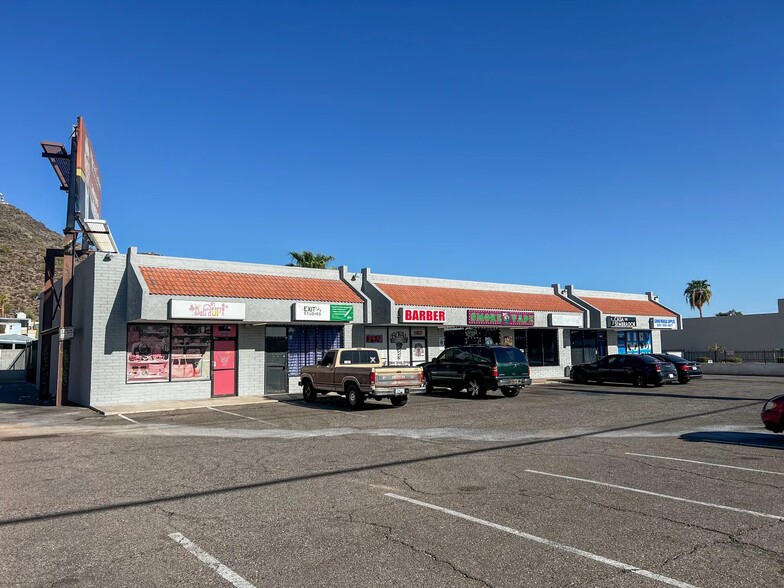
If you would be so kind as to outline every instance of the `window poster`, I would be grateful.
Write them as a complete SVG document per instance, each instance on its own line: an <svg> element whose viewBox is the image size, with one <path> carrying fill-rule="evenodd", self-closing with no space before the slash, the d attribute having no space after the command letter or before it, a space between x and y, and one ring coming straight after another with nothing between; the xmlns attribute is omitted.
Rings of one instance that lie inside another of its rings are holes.
<svg viewBox="0 0 784 588"><path fill-rule="evenodd" d="M187 380L208 379L210 375L211 341L211 325L172 325L172 352L171 380Z"/></svg>
<svg viewBox="0 0 784 588"><path fill-rule="evenodd" d="M422 338L412 338L412 360L414 365L428 361L427 360L427 356L426 339Z"/></svg>
<svg viewBox="0 0 784 588"><path fill-rule="evenodd" d="M377 349L383 365L388 365L387 340L387 328L365 328L365 334L364 347Z"/></svg>
<svg viewBox="0 0 784 588"><path fill-rule="evenodd" d="M410 332L408 328L389 328L389 365L406 366L411 365Z"/></svg>
<svg viewBox="0 0 784 588"><path fill-rule="evenodd" d="M129 325L127 336L127 383L144 382L165 382L169 380L169 374L170 330L168 325L142 325Z"/></svg>

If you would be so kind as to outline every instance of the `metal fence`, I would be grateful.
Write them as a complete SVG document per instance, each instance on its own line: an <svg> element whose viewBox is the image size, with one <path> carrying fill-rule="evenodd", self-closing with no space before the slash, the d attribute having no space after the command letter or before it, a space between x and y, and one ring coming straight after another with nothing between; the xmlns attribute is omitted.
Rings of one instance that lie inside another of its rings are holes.
<svg viewBox="0 0 784 588"><path fill-rule="evenodd" d="M741 351L724 350L714 351L684 351L683 356L687 359L694 361L699 361L703 358L708 358L715 363L784 363L784 349L775 349L771 350Z"/></svg>

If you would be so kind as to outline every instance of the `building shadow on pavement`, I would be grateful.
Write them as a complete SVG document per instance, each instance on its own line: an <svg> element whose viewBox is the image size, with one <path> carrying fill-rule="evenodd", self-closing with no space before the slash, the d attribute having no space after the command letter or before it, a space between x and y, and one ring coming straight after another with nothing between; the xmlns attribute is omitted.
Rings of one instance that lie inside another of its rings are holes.
<svg viewBox="0 0 784 588"><path fill-rule="evenodd" d="M0 381L0 404L9 404L33 406L54 406L54 399L40 400L38 391L33 384L22 381L10 381L6 382Z"/></svg>
<svg viewBox="0 0 784 588"><path fill-rule="evenodd" d="M561 386L560 389L587 395L613 395L636 396L709 400L738 401L753 401L757 400L763 403L769 400L769 396L757 398L730 396L718 396L695 393L689 393L696 388L694 385L688 385L689 391L684 390L683 393L662 392L663 388L649 387L641 389L622 384L609 384L605 383L598 388L587 388L583 385L571 385ZM673 384L669 384L668 388L673 387L681 390L683 387Z"/></svg>
<svg viewBox="0 0 784 588"><path fill-rule="evenodd" d="M680 435L680 439L692 442L701 442L758 447L776 449L784 449L784 435L777 435L773 433L759 433L716 431L714 432L709 431L705 432L697 432Z"/></svg>

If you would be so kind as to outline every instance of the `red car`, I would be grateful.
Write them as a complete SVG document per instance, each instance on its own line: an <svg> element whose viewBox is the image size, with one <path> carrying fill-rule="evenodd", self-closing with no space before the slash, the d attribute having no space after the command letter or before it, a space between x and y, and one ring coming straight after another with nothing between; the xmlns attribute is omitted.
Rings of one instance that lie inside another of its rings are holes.
<svg viewBox="0 0 784 588"><path fill-rule="evenodd" d="M776 433L780 433L784 432L784 395L780 395L769 400L763 407L761 418L763 423L767 429Z"/></svg>

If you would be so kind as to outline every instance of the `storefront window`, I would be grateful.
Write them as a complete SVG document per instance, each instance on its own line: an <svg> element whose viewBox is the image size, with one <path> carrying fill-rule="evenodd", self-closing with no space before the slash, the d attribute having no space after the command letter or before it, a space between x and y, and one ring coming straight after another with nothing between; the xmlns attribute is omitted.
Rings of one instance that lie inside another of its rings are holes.
<svg viewBox="0 0 784 588"><path fill-rule="evenodd" d="M653 353L651 331L645 331L619 331L617 335L618 349L618 354L644 354Z"/></svg>
<svg viewBox="0 0 784 588"><path fill-rule="evenodd" d="M519 329L515 331L515 346L526 353L530 366L559 366L558 340L558 331L555 329Z"/></svg>
<svg viewBox="0 0 784 588"><path fill-rule="evenodd" d="M165 382L169 380L169 351L170 329L168 325L133 325L128 327L127 338L127 383L148 382Z"/></svg>
<svg viewBox="0 0 784 588"><path fill-rule="evenodd" d="M141 325L129 325L127 337L127 383L154 382L167 382L177 380L198 380L210 378L211 352L211 325L188 325L145 324Z"/></svg>
<svg viewBox="0 0 784 588"><path fill-rule="evenodd" d="M171 380L191 380L206 379L210 378L211 352L211 325L172 325L172 345Z"/></svg>
<svg viewBox="0 0 784 588"><path fill-rule="evenodd" d="M343 327L300 326L288 328L288 375L297 377L304 366L318 364L327 350L341 347L343 343Z"/></svg>
<svg viewBox="0 0 784 588"><path fill-rule="evenodd" d="M572 365L576 365L595 361L599 358L607 355L606 331L582 330L570 330L570 341L572 361Z"/></svg>

